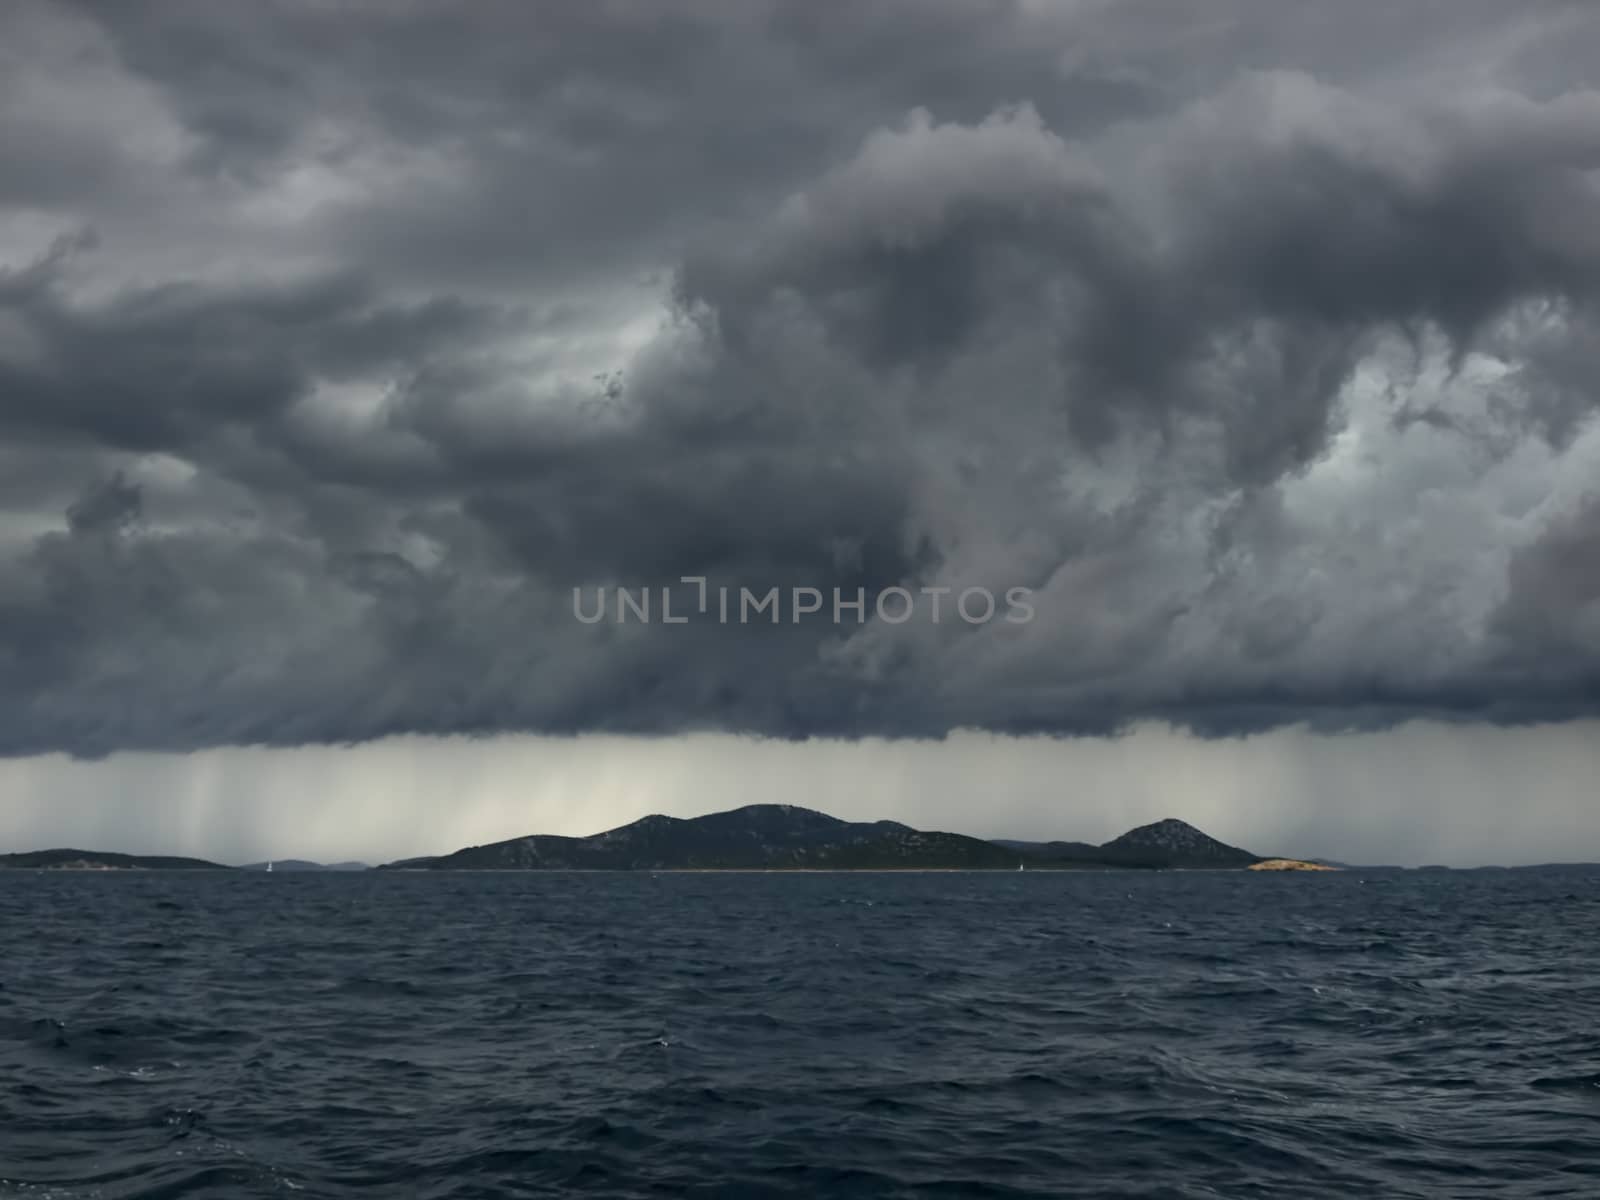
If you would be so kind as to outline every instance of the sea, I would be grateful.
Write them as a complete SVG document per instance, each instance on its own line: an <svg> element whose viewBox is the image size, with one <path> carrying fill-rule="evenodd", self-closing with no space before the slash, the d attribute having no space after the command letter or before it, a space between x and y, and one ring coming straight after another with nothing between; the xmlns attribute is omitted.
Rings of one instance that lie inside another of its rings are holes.
<svg viewBox="0 0 1600 1200"><path fill-rule="evenodd" d="M508 1197L1080 1197L1201 1198L1600 1197L1600 869L1551 868L1507 871L876 873L446 873L0 872L0 1196L37 1198Z"/></svg>

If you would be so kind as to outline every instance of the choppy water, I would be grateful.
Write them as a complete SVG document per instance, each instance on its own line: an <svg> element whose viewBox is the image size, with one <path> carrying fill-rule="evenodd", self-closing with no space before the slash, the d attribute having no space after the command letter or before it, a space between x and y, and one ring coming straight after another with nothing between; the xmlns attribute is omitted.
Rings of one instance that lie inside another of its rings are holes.
<svg viewBox="0 0 1600 1200"><path fill-rule="evenodd" d="M1600 1197L1600 872L1265 876L1244 874L606 875L284 875L25 873L0 874L0 1195L82 1197L986 1196L1325 1197Z"/></svg>

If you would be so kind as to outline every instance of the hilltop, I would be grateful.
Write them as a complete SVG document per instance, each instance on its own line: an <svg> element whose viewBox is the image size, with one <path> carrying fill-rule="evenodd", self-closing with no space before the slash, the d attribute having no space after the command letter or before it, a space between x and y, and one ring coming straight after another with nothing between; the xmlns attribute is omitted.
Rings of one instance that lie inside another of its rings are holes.
<svg viewBox="0 0 1600 1200"><path fill-rule="evenodd" d="M1132 867L1233 868L1247 867L1260 860L1260 856L1210 837L1193 826L1178 819L1169 818L1136 828L1100 846L1094 856L1101 861Z"/></svg>

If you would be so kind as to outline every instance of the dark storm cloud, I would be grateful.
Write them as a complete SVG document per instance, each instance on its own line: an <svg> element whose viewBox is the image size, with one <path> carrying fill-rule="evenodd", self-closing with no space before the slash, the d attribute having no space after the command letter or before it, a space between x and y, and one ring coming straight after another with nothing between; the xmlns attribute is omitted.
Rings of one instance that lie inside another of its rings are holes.
<svg viewBox="0 0 1600 1200"><path fill-rule="evenodd" d="M492 316L447 296L414 304L386 302L353 277L319 278L289 286L206 287L183 283L127 288L100 302L76 303L64 295L49 260L0 277L0 318L15 349L0 365L0 425L13 437L59 437L130 449L185 451L190 442L228 424L267 427L307 391L314 377L333 382L416 368L492 323Z"/></svg>
<svg viewBox="0 0 1600 1200"><path fill-rule="evenodd" d="M1570 5L1383 4L1337 23L1314 5L885 3L822 12L817 5L381 5L29 4L10 10L7 161L36 182L0 193L0 463L0 666L5 752L361 740L399 732L742 730L772 734L937 735L957 727L1100 734L1147 716L1218 734L1300 721L1329 729L1379 726L1422 715L1507 721L1593 714L1600 663L1594 582L1570 565L1593 551L1595 306L1600 269L1600 94L1568 47L1596 37L1593 11ZM737 588L1031 587L1032 624L580 625L571 589L672 584L686 574Z"/></svg>
<svg viewBox="0 0 1600 1200"><path fill-rule="evenodd" d="M895 0L823 11L792 3L528 4L497 0L451 10L429 4L285 5L231 13L205 4L82 4L104 27L119 58L166 97L193 140L182 162L188 171L254 183L306 154L345 167L385 148L424 152L405 185L336 209L315 236L334 253L354 254L428 286L464 279L515 288L528 285L530 273L572 275L668 269L672 245L713 219L733 219L782 194L797 176L844 155L877 124L935 96L949 116L977 120L1005 101L1039 95L1068 126L1149 107L1148 89L1093 71L1062 77L1056 42L1039 40L1013 0Z"/></svg>
<svg viewBox="0 0 1600 1200"><path fill-rule="evenodd" d="M1507 595L1496 616L1496 630L1505 640L1505 660L1501 669L1512 672L1536 663L1542 676L1591 700L1600 695L1600 668L1591 653L1600 630L1600 495L1592 496L1581 510L1554 523L1539 539L1519 550L1510 563Z"/></svg>

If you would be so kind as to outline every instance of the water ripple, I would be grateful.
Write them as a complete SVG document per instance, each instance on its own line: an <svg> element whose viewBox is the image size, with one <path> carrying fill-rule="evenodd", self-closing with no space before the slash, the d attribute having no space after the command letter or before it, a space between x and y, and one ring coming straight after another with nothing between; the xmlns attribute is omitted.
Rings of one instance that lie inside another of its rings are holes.
<svg viewBox="0 0 1600 1200"><path fill-rule="evenodd" d="M121 1199L169 1197L829 1197L1591 1197L1600 1194L1600 1004L1594 871L1374 873L1283 879L1238 873L971 875L221 875L160 873L0 874L0 1197Z"/></svg>

